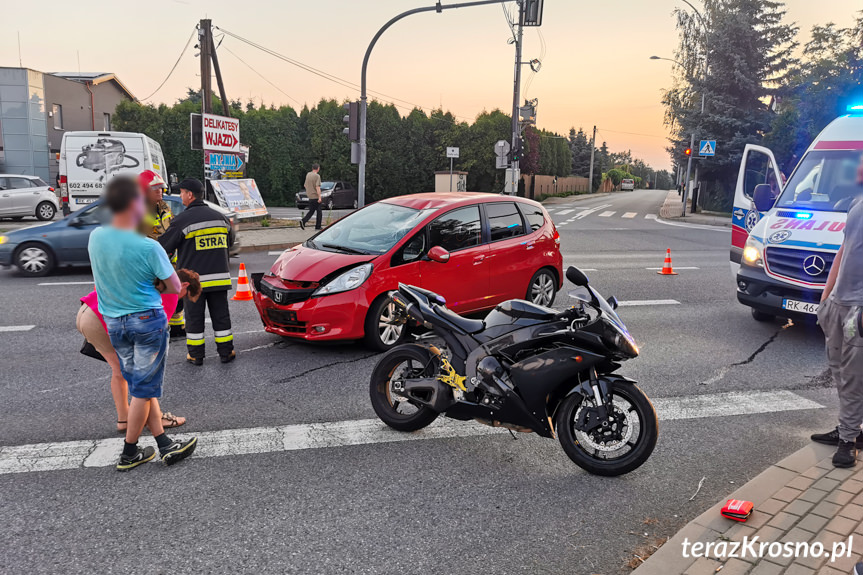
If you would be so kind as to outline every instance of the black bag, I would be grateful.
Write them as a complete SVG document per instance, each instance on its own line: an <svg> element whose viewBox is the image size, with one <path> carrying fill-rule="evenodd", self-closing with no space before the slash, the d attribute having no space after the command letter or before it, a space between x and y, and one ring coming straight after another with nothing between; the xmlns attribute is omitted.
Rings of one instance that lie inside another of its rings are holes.
<svg viewBox="0 0 863 575"><path fill-rule="evenodd" d="M106 362L106 359L102 355L90 342L85 339L81 349L80 348L80 353L84 355L101 361Z"/></svg>

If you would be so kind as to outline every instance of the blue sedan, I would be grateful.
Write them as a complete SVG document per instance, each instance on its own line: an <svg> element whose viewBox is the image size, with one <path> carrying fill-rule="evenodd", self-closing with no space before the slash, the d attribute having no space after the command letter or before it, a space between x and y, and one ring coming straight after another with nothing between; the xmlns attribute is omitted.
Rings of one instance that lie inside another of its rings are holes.
<svg viewBox="0 0 863 575"><path fill-rule="evenodd" d="M57 221L16 230L0 235L0 266L16 266L25 276L38 277L46 275L59 266L89 266L88 243L90 233L96 228L109 222L111 215L104 203L100 200ZM171 205L172 213L176 215L185 209L177 196L165 195L164 199ZM207 202L210 206L226 215L235 229L234 215L214 204ZM237 234L233 232L231 251L232 255L238 252L239 244L236 238Z"/></svg>

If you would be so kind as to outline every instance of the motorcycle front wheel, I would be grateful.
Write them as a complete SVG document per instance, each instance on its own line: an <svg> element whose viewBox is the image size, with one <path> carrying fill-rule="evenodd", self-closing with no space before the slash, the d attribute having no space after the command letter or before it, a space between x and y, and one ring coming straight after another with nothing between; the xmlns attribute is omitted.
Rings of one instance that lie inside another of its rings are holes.
<svg viewBox="0 0 863 575"><path fill-rule="evenodd" d="M658 420L652 404L645 394L635 385L617 383L612 387L614 410L600 426L589 432L579 430L595 405L593 398L587 399L579 393L575 393L566 398L558 411L555 421L558 438L564 450L573 462L590 473L603 476L616 476L625 474L641 466L650 456L656 444L658 433Z"/></svg>
<svg viewBox="0 0 863 575"><path fill-rule="evenodd" d="M410 344L397 347L384 354L380 359L373 370L370 382L370 397L373 409L377 415L385 424L399 431L415 431L430 425L439 414L427 407L414 405L396 391L397 383L405 379L433 377L437 370L437 363L427 349L415 344Z"/></svg>

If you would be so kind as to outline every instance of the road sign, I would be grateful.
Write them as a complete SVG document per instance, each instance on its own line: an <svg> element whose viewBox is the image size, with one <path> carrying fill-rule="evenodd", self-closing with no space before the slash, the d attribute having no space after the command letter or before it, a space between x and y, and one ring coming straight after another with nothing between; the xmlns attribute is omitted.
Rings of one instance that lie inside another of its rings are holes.
<svg viewBox="0 0 863 575"><path fill-rule="evenodd" d="M209 114L202 114L202 128L203 146L204 150L240 153L239 136L239 119L231 118Z"/></svg>
<svg viewBox="0 0 863 575"><path fill-rule="evenodd" d="M509 142L505 140L499 140L494 144L494 149L496 156L501 157L506 157L510 150L511 146Z"/></svg>
<svg viewBox="0 0 863 575"><path fill-rule="evenodd" d="M208 165L211 170L218 170L224 172L234 172L238 171L243 167L244 163L242 156L238 154L212 152L208 152Z"/></svg>
<svg viewBox="0 0 863 575"><path fill-rule="evenodd" d="M699 156L714 156L716 149L716 140L701 140L699 148Z"/></svg>
<svg viewBox="0 0 863 575"><path fill-rule="evenodd" d="M459 158L459 148L457 147L447 147L446 152L446 157L449 158Z"/></svg>

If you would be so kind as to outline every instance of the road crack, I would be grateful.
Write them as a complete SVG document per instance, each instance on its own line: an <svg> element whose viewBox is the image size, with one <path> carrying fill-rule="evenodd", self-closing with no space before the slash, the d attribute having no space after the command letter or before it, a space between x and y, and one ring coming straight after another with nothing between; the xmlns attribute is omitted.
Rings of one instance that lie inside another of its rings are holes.
<svg viewBox="0 0 863 575"><path fill-rule="evenodd" d="M346 360L338 361L306 370L294 375L289 376L285 379L279 380L275 383L287 383L306 376L312 373L335 366L360 362L379 355L375 353L367 354L360 357Z"/></svg>
<svg viewBox="0 0 863 575"><path fill-rule="evenodd" d="M729 364L720 368L714 375L698 385L711 385L722 380L733 368L750 364L774 342L779 337L782 332L793 325L793 322L790 320L778 329L747 358L747 359Z"/></svg>

